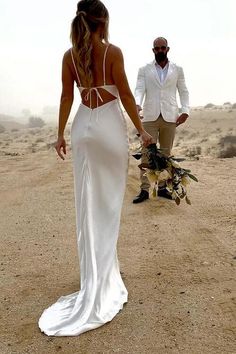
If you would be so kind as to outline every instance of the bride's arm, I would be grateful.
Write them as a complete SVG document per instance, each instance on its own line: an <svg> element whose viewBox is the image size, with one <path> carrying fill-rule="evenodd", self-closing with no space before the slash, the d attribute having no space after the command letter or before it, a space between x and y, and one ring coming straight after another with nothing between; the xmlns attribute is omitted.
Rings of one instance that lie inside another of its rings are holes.
<svg viewBox="0 0 236 354"><path fill-rule="evenodd" d="M63 136L64 134L64 130L69 116L73 102L74 96L74 80L69 63L69 51L64 54L62 65L62 90L60 103L59 116L58 137Z"/></svg>
<svg viewBox="0 0 236 354"><path fill-rule="evenodd" d="M66 143L64 137L64 132L66 125L71 109L73 103L74 95L74 79L69 64L69 60L70 56L68 50L64 55L62 63L62 90L60 104L59 113L58 136L57 141L55 145L55 148L59 156L64 160L64 157L61 151L61 149L65 155L66 153Z"/></svg>
<svg viewBox="0 0 236 354"><path fill-rule="evenodd" d="M140 136L146 146L152 142L152 138L144 129L138 113L134 97L130 89L126 75L124 67L124 63L123 56L121 51L118 47L112 46L112 51L109 52L112 56L112 76L119 93L120 98L123 105L126 111L133 123L136 128L140 134Z"/></svg>

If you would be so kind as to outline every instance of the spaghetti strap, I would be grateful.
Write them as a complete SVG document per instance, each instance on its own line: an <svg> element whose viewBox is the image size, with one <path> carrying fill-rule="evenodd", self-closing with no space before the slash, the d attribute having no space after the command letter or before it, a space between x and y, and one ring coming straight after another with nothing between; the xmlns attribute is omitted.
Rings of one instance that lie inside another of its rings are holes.
<svg viewBox="0 0 236 354"><path fill-rule="evenodd" d="M111 45L109 43L106 48L104 53L103 64L103 79L104 87L106 85L105 72L105 64L108 47Z"/></svg>
<svg viewBox="0 0 236 354"><path fill-rule="evenodd" d="M81 85L81 83L78 73L75 63L73 54L72 49L71 47L70 53L71 51L71 56L73 64L76 74L78 81L80 87Z"/></svg>

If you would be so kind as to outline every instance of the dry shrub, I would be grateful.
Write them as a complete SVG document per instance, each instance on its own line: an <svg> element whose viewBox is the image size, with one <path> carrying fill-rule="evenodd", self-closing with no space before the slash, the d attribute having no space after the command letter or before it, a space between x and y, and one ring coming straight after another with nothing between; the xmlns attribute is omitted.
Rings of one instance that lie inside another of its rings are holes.
<svg viewBox="0 0 236 354"><path fill-rule="evenodd" d="M46 149L54 149L55 147L56 142L51 142L53 143L47 143L46 147L48 148Z"/></svg>
<svg viewBox="0 0 236 354"><path fill-rule="evenodd" d="M220 141L220 143L222 146L227 144L231 144L236 145L236 136L234 135L226 135L226 136L221 138Z"/></svg>
<svg viewBox="0 0 236 354"><path fill-rule="evenodd" d="M30 129L29 132L30 135L35 135L39 133L41 131L38 129Z"/></svg>
<svg viewBox="0 0 236 354"><path fill-rule="evenodd" d="M29 121L28 126L31 128L37 127L42 128L45 124L44 120L42 118L38 117L35 117L33 116L29 118Z"/></svg>
<svg viewBox="0 0 236 354"><path fill-rule="evenodd" d="M186 156L190 157L194 157L200 155L201 155L201 146L193 146L189 148L188 147L186 154Z"/></svg>
<svg viewBox="0 0 236 354"><path fill-rule="evenodd" d="M204 138L199 142L203 143L208 141L208 138L204 137L206 138Z"/></svg>
<svg viewBox="0 0 236 354"><path fill-rule="evenodd" d="M215 107L215 105L211 103L209 103L205 105L204 108L206 108L206 109Z"/></svg>
<svg viewBox="0 0 236 354"><path fill-rule="evenodd" d="M219 142L220 147L221 145L221 149L219 152L217 157L222 158L228 158L235 157L236 155L236 136L234 135L228 135L226 136L221 138Z"/></svg>
<svg viewBox="0 0 236 354"><path fill-rule="evenodd" d="M18 156L21 155L17 152L4 152L4 155L7 156Z"/></svg>
<svg viewBox="0 0 236 354"><path fill-rule="evenodd" d="M4 126L0 124L0 133L4 133L6 129L5 128Z"/></svg>
<svg viewBox="0 0 236 354"><path fill-rule="evenodd" d="M189 136L189 139L193 139L197 137L199 134L198 132L194 132L190 134L192 135Z"/></svg>
<svg viewBox="0 0 236 354"><path fill-rule="evenodd" d="M218 157L221 158L229 158L236 157L236 145L227 145L226 147L219 152Z"/></svg>
<svg viewBox="0 0 236 354"><path fill-rule="evenodd" d="M44 142L44 139L42 138L37 138L35 142L36 143Z"/></svg>

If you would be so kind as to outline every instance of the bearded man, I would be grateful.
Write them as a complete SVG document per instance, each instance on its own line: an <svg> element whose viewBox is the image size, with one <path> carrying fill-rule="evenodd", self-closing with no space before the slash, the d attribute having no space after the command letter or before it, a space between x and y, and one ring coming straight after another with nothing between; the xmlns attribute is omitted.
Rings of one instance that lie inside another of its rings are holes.
<svg viewBox="0 0 236 354"><path fill-rule="evenodd" d="M156 143L159 142L160 148L165 156L170 156L174 140L176 127L186 121L189 115L189 94L185 82L183 68L169 61L167 55L170 49L167 41L164 37L159 37L154 40L152 50L155 57L154 61L139 69L135 93L135 98L138 111L143 111L143 115L142 119L144 128L154 139ZM133 203L139 203L149 198L149 192L150 184L146 176L144 175L145 171L141 169L140 171L141 189L140 193L134 198ZM165 198L172 199L165 187L165 184L159 186L158 195ZM142 163L147 163L147 149L142 147ZM180 114L176 98L177 90L179 95L181 106L181 112ZM141 107L144 99L143 108Z"/></svg>

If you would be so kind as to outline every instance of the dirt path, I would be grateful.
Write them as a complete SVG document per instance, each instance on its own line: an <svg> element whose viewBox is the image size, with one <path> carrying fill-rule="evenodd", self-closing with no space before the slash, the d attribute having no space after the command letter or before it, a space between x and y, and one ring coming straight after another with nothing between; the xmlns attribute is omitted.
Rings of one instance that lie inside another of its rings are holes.
<svg viewBox="0 0 236 354"><path fill-rule="evenodd" d="M161 199L148 201L139 205L134 205L130 202L138 190L136 162L131 159L127 189L124 204L118 249L121 269L125 283L129 291L129 301L119 315L110 323L94 331L88 332L78 337L56 338L42 335L37 326L38 318L44 308L55 301L60 296L78 290L79 277L78 262L76 247L72 171L70 160L58 163L53 151L33 154L17 157L0 157L1 209L0 231L1 243L1 290L0 353L37 353L41 354L58 353L73 354L77 353L88 354L108 353L157 354L181 353L190 354L225 354L236 353L236 296L235 275L236 253L236 210L235 206L236 194L236 158L218 160L206 158L184 162L199 177L200 183L192 183L189 195L193 206L183 204L176 206L174 202Z"/></svg>

